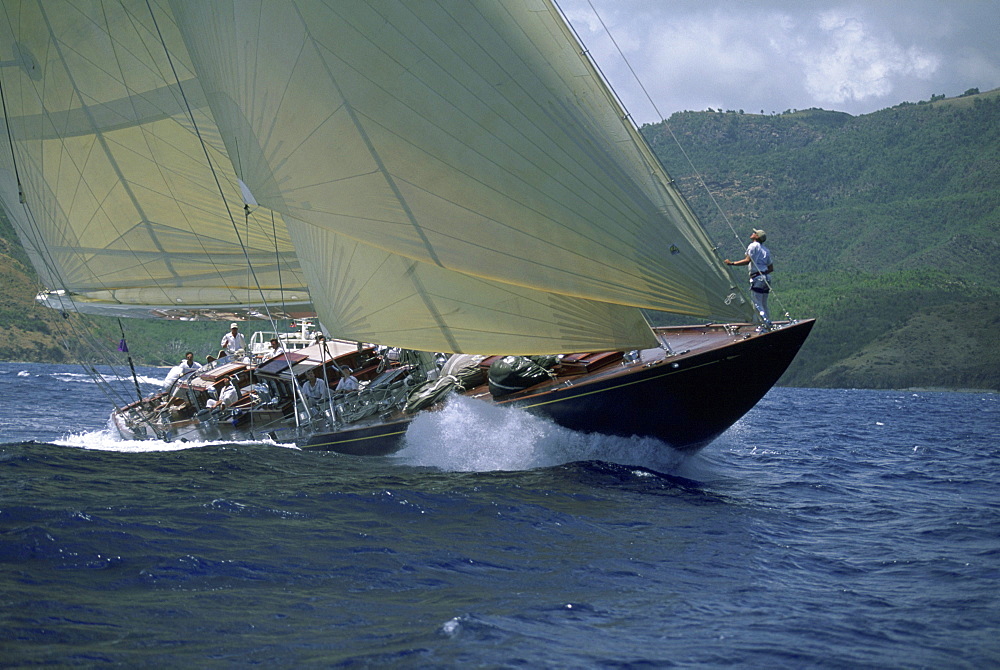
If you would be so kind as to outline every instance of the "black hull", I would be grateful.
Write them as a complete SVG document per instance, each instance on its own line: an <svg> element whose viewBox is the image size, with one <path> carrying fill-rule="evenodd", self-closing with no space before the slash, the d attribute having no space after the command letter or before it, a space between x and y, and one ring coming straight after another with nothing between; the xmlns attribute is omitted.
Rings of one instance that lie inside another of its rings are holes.
<svg viewBox="0 0 1000 670"><path fill-rule="evenodd" d="M369 426L313 435L298 442L298 446L304 449L325 450L351 455L372 456L381 456L390 454L401 449L403 438L413 417L409 417L391 422L374 424Z"/></svg>
<svg viewBox="0 0 1000 670"><path fill-rule="evenodd" d="M770 390L787 368L802 345L814 322L810 320L764 335L734 342L722 347L686 357L668 357L657 363L633 372L552 392L548 397L518 401L517 405L573 430L629 437L636 436L655 438L678 450L694 452L709 444L742 417Z"/></svg>
<svg viewBox="0 0 1000 670"><path fill-rule="evenodd" d="M815 320L793 323L771 332L756 335L748 325L735 332L720 326L659 330L678 352L677 341L691 348L671 356L662 355L642 364L617 365L593 374L581 375L511 396L496 404L517 407L552 420L572 430L628 437L652 437L675 449L693 453L717 438L752 408L779 379L802 346ZM357 455L386 455L399 449L411 417L401 417L385 423L311 436L298 442L303 449L322 449ZM488 394L478 390L467 394L493 402Z"/></svg>

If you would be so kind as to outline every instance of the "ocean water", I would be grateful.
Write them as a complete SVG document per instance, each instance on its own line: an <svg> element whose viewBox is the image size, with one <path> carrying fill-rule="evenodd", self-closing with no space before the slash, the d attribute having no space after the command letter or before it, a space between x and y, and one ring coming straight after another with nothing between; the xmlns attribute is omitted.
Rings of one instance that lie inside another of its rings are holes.
<svg viewBox="0 0 1000 670"><path fill-rule="evenodd" d="M405 450L388 458L363 458L301 451L281 444L122 442L105 427L111 401L78 367L5 363L0 364L0 654L2 666L220 667L837 668L984 668L1000 666L1000 396L993 394L776 388L738 424L698 455L684 457L649 442L570 433L519 412L458 403L412 426ZM166 371L142 369L140 380L155 383Z"/></svg>

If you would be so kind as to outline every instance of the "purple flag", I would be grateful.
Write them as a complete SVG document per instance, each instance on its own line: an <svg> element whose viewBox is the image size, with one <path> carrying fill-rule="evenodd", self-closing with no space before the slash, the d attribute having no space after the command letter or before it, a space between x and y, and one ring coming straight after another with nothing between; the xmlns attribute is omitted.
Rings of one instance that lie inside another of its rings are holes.
<svg viewBox="0 0 1000 670"><path fill-rule="evenodd" d="M129 351L128 350L125 338L121 339L118 347L118 351L121 352L127 353Z"/></svg>

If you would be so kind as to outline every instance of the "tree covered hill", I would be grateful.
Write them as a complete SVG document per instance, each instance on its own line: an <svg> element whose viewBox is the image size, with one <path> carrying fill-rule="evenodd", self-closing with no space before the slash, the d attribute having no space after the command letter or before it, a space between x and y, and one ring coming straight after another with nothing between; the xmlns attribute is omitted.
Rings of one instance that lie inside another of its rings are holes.
<svg viewBox="0 0 1000 670"><path fill-rule="evenodd" d="M968 92L962 97L904 104L864 116L814 109L770 115L715 111L676 113L665 122L641 129L717 243L722 257L741 258L752 228L765 228L777 264L772 312L819 319L813 333L781 384L809 386L879 388L1000 388L1000 351L996 345L1000 314L1000 92ZM65 349L87 361L86 346L114 347L119 335L117 322L93 317L88 328L74 315L64 318L32 303L38 285L10 225L0 216L0 325L7 344L0 356L8 360L65 361ZM215 348L225 326L214 324L125 321L134 358L150 364L174 364L187 349L204 354Z"/></svg>
<svg viewBox="0 0 1000 670"><path fill-rule="evenodd" d="M1000 388L1000 361L994 333L1000 319L1000 240L1000 91L969 92L963 97L905 104L859 117L818 109L767 115L715 111L674 113L665 123L643 126L644 133L726 257L741 257L751 228L764 228L779 271L775 276L776 305L796 317L817 316L817 328L782 383L814 386ZM918 349L912 346L915 331L921 332ZM925 354L936 360L931 374Z"/></svg>

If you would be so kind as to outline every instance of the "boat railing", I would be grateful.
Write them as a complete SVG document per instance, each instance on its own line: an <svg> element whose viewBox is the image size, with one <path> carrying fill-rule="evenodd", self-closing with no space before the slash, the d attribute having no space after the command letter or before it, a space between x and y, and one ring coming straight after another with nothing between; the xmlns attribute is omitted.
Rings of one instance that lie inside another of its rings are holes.
<svg viewBox="0 0 1000 670"><path fill-rule="evenodd" d="M355 391L334 393L332 405L335 413L335 420L339 423L352 423L376 415L381 415L403 406L411 388L414 370L411 366L402 366L385 371L364 387Z"/></svg>

